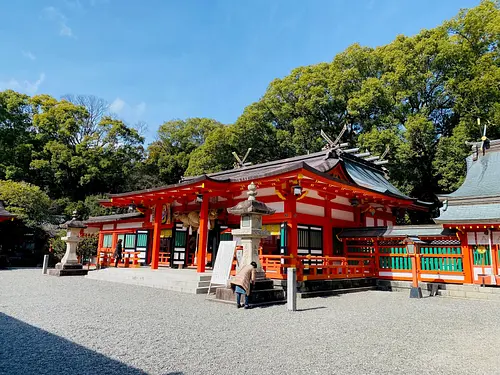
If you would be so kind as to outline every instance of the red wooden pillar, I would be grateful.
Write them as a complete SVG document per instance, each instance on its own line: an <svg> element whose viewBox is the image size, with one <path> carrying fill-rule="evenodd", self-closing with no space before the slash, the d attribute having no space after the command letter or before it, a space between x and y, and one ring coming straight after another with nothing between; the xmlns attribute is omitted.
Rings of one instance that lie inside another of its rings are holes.
<svg viewBox="0 0 500 375"><path fill-rule="evenodd" d="M492 285L496 285L496 279L495 275L498 275L498 263L497 259L498 259L497 251L495 251L495 247L496 247L493 242L493 234L491 228L489 231L488 229L489 241L490 250L491 262L491 267L492 271L491 282Z"/></svg>
<svg viewBox="0 0 500 375"><path fill-rule="evenodd" d="M323 230L323 256L333 256L333 236L331 212L330 198L327 194L325 197L325 218L324 222L325 224Z"/></svg>
<svg viewBox="0 0 500 375"><path fill-rule="evenodd" d="M199 232L198 246L197 263L197 272L201 273L205 272L206 260L207 249L208 241L208 218L209 196L204 196L201 205L200 213Z"/></svg>
<svg viewBox="0 0 500 375"><path fill-rule="evenodd" d="M96 265L98 268L101 264L101 256L100 252L101 252L103 246L103 242L104 234L102 231L102 226L99 228L98 241L97 256L96 261Z"/></svg>
<svg viewBox="0 0 500 375"><path fill-rule="evenodd" d="M116 248L118 238L118 234L115 230L112 234L112 250L113 252Z"/></svg>
<svg viewBox="0 0 500 375"><path fill-rule="evenodd" d="M153 235L152 248L151 265L151 269L158 269L160 246L161 228L160 228L162 220L162 203L158 202L155 206L155 214L153 220Z"/></svg>
<svg viewBox="0 0 500 375"><path fill-rule="evenodd" d="M473 268L473 264L471 260L471 250L468 244L467 233L465 232L458 232L458 236L460 240L462 253L462 262L464 274L464 283L468 284L473 283L473 276L474 272Z"/></svg>
<svg viewBox="0 0 500 375"><path fill-rule="evenodd" d="M107 262L106 261L107 264L105 265L109 266L111 265L113 261L114 251L115 251L118 239L118 233L116 232L116 226L115 224L114 230L115 230L112 234L112 237L111 254L106 254Z"/></svg>

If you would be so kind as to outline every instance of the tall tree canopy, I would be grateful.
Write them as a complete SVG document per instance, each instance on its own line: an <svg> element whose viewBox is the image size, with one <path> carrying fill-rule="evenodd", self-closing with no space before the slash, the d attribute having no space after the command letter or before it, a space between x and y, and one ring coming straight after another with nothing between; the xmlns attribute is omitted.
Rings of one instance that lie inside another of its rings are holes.
<svg viewBox="0 0 500 375"><path fill-rule="evenodd" d="M344 125L348 126L345 140L379 154L390 145L389 168L392 181L405 192L420 199L433 200L435 193L454 190L460 185L465 173L464 157L469 153L464 141L479 139L482 129L475 120L480 118L489 124L488 134L491 138L500 136L500 64L499 55L500 7L498 1L485 0L475 8L463 11L455 18L432 30L423 30L413 37L399 36L387 45L375 48L364 47L354 44L338 55L331 62L297 68L284 78L273 80L259 101L247 107L236 123L225 129L223 141L220 131L209 136L206 143L193 154L187 173L194 174L231 167L230 151L246 152L246 147L258 147L259 151L251 154L250 160L256 162L321 150L324 143L319 134L322 129L332 136L339 133ZM232 134L248 134L245 139Z"/></svg>
<svg viewBox="0 0 500 375"><path fill-rule="evenodd" d="M94 205L83 200L88 196L178 182L183 175L194 175L231 168L235 161L231 153L244 154L250 146L249 162L258 163L320 150L325 143L320 136L321 129L333 137L347 125L344 141L381 155L389 145L389 171L392 182L406 193L428 201L435 199L435 194L457 189L466 173L464 159L469 151L464 141L479 139L486 123L489 138L500 138L500 0L483 0L477 7L462 11L454 18L431 30L423 30L415 36L398 36L392 43L375 48L353 45L335 56L332 61L296 68L289 75L272 81L260 100L247 106L234 124L224 125L212 119L194 118L167 121L159 127L157 139L144 150L142 137L134 128L109 115L107 102L94 97L66 95L61 101L45 95L30 97L8 90L0 93L0 179L28 182L39 186L66 212L74 206L88 212L95 210Z"/></svg>

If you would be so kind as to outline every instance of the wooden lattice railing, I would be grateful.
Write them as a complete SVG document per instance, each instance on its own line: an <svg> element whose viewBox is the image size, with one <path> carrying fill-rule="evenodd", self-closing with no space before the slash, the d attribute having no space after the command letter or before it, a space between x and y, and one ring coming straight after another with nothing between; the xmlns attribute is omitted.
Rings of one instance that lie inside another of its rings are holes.
<svg viewBox="0 0 500 375"><path fill-rule="evenodd" d="M342 279L351 278L358 278L373 277L375 273L374 263L372 259L362 258L331 257L311 256L312 255L294 257L290 256L272 255L261 255L260 260L267 277L274 279L286 279L286 268L294 266L297 270L297 281L314 280Z"/></svg>
<svg viewBox="0 0 500 375"><path fill-rule="evenodd" d="M118 265L119 267L130 268L135 268L140 267L139 260L139 256L140 252L134 251L122 251L122 259ZM97 264L99 268L114 266L114 256L113 258L114 251L110 248L99 248L97 254Z"/></svg>

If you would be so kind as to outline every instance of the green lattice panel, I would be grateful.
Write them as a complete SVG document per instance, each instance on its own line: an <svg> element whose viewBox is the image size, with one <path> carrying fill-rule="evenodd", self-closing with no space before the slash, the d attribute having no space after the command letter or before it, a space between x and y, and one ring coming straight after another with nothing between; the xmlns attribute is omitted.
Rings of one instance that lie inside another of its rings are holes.
<svg viewBox="0 0 500 375"><path fill-rule="evenodd" d="M461 272L463 271L462 258L448 258L442 256L447 254L460 255L461 253L461 247L420 247L420 253L426 255L441 255L434 257L427 257L421 258L421 269L425 271L438 271Z"/></svg>
<svg viewBox="0 0 500 375"><path fill-rule="evenodd" d="M487 250L484 254L479 254L475 249L473 254L474 256L474 265L480 266L484 264L484 265L491 265L491 258L489 248L489 246L486 246ZM483 262L484 259L484 263Z"/></svg>
<svg viewBox="0 0 500 375"><path fill-rule="evenodd" d="M107 234L103 236L103 247L108 247L109 249L112 245L112 236L111 234Z"/></svg>
<svg viewBox="0 0 500 375"><path fill-rule="evenodd" d="M137 247L146 247L147 243L147 241L148 235L145 233L141 233L137 234Z"/></svg>
<svg viewBox="0 0 500 375"><path fill-rule="evenodd" d="M135 248L136 236L135 234L127 234L125 237L125 242L124 247L128 249Z"/></svg>
<svg viewBox="0 0 500 375"><path fill-rule="evenodd" d="M186 245L187 232L185 231L176 231L175 236L175 247L185 247Z"/></svg>

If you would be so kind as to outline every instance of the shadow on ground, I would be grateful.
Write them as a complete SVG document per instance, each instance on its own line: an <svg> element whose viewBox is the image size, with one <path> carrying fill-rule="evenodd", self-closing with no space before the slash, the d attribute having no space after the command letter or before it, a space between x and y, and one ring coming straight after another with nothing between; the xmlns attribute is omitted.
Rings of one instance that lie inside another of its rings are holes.
<svg viewBox="0 0 500 375"><path fill-rule="evenodd" d="M60 337L11 317L0 312L0 374L18 375L39 374L102 374L143 375L148 373L110 358ZM168 374L182 375L182 372L173 372Z"/></svg>
<svg viewBox="0 0 500 375"><path fill-rule="evenodd" d="M323 306L319 306L317 307L313 307L307 308L297 309L297 311L308 311L313 310L324 309L327 307Z"/></svg>

